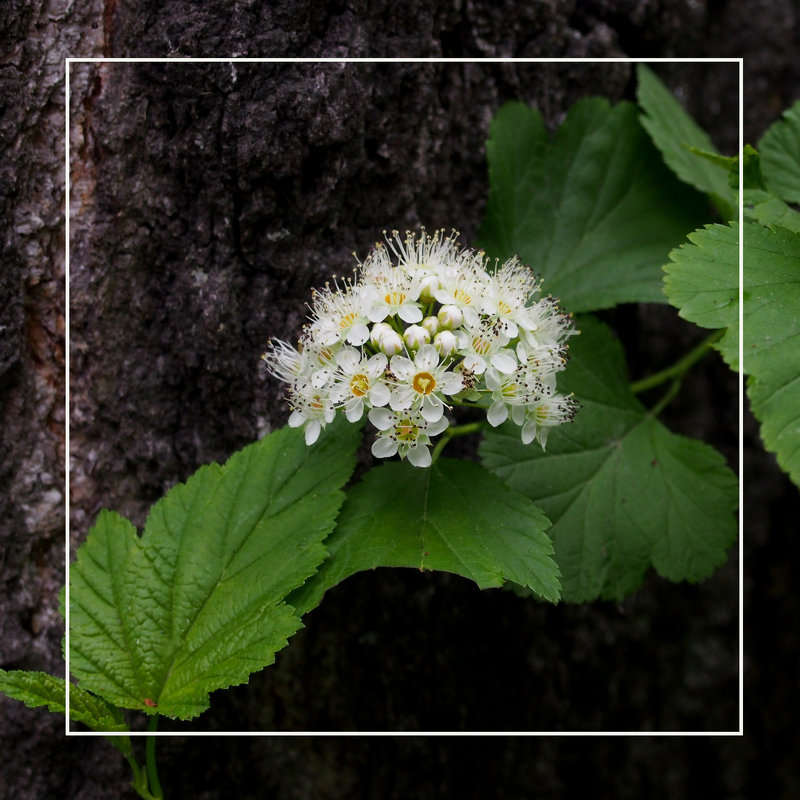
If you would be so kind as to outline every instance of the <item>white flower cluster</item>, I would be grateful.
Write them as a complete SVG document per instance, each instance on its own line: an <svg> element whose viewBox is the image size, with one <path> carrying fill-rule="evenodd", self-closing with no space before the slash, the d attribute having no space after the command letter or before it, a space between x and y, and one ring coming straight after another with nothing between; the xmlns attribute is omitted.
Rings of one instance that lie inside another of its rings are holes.
<svg viewBox="0 0 800 800"><path fill-rule="evenodd" d="M544 448L549 427L571 420L577 408L573 398L556 392L556 374L566 366L566 338L575 332L571 317L561 311L552 296L536 299L541 287L532 272L514 257L488 271L485 253L457 245L458 232L427 234L424 230L418 235L409 232L403 240L396 231L375 246L350 279L338 280L313 295L310 318L296 347L273 338L263 358L272 374L288 384L287 397L292 410L288 424L293 427L304 425L307 444L315 442L323 428L340 409L351 422L359 421L364 413L379 432L371 450L379 458L398 454L420 468L431 464L430 439L444 431L450 423L444 411L455 405L483 408L492 427L510 419L520 427L524 444L537 439Z"/></svg>

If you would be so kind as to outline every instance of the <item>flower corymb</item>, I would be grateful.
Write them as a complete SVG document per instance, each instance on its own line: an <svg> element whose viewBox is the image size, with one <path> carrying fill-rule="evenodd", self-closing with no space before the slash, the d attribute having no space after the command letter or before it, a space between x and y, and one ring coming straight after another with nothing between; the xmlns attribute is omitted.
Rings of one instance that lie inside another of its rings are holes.
<svg viewBox="0 0 800 800"><path fill-rule="evenodd" d="M358 422L365 414L378 432L371 452L380 459L397 454L419 468L431 465L431 438L447 431L454 406L478 408L487 412L487 422L494 427L509 419L521 428L522 442L538 440L543 448L550 428L572 419L578 406L572 396L557 393L555 376L567 365L567 338L576 332L571 316L562 311L553 297L540 297L540 281L516 258L492 265L483 252L458 245L458 232L427 234L424 229L418 234L408 232L403 240L396 230L375 246L350 279L338 279L312 295L310 322L304 327L296 348L273 338L263 356L270 373L286 384L291 427L304 426L306 443L312 444L340 410L350 422Z"/></svg>

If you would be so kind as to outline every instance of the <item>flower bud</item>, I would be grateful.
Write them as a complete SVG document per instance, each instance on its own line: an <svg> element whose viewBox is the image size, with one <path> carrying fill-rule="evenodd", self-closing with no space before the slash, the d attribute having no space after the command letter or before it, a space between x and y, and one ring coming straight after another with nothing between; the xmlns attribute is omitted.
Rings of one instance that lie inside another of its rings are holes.
<svg viewBox="0 0 800 800"><path fill-rule="evenodd" d="M394 332L390 325L380 322L373 325L370 337L370 342L373 347L380 349L381 345L381 339L387 332L392 333Z"/></svg>
<svg viewBox="0 0 800 800"><path fill-rule="evenodd" d="M379 346L380 350L385 354L390 357L400 352L404 349L403 340L397 332L390 328L385 334L380 337Z"/></svg>
<svg viewBox="0 0 800 800"><path fill-rule="evenodd" d="M439 330L440 326L438 318L434 316L431 316L424 318L421 324L424 329L429 333L431 337L435 335Z"/></svg>
<svg viewBox="0 0 800 800"><path fill-rule="evenodd" d="M422 279L420 291L419 300L425 304L432 304L435 300L434 293L440 289L439 277L435 275L429 275Z"/></svg>
<svg viewBox="0 0 800 800"><path fill-rule="evenodd" d="M406 344L410 350L418 350L424 344L428 343L431 339L431 335L427 329L419 325L410 325L406 330L404 334L404 339Z"/></svg>
<svg viewBox="0 0 800 800"><path fill-rule="evenodd" d="M463 313L457 306L451 305L445 305L440 310L438 314L438 319L443 329L450 330L460 327L463 322Z"/></svg>
<svg viewBox="0 0 800 800"><path fill-rule="evenodd" d="M442 357L448 356L457 350L458 344L457 338L452 332L445 330L437 333L433 339L433 345Z"/></svg>

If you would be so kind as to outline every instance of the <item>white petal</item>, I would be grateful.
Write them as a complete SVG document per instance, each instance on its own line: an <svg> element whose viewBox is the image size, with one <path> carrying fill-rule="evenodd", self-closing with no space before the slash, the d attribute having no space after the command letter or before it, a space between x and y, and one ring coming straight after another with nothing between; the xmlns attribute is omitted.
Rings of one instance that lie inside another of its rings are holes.
<svg viewBox="0 0 800 800"><path fill-rule="evenodd" d="M378 383L373 385L369 394L369 400L373 406L384 406L390 401L390 389L383 383Z"/></svg>
<svg viewBox="0 0 800 800"><path fill-rule="evenodd" d="M463 378L461 375L454 373L446 373L442 376L444 380L441 382L442 392L448 395L454 395L461 391L464 387Z"/></svg>
<svg viewBox="0 0 800 800"><path fill-rule="evenodd" d="M430 344L425 344L420 347L415 359L416 367L420 370L427 371L431 371L438 365L439 359L439 355L435 347Z"/></svg>
<svg viewBox="0 0 800 800"><path fill-rule="evenodd" d="M383 408L374 408L369 411L368 417L371 423L380 430L387 430L393 426L395 419L395 415L387 409Z"/></svg>
<svg viewBox="0 0 800 800"><path fill-rule="evenodd" d="M524 406L514 405L511 409L511 415L513 422L519 426L524 425L525 421L526 414L526 410Z"/></svg>
<svg viewBox="0 0 800 800"><path fill-rule="evenodd" d="M407 452L407 460L413 465L420 468L425 468L431 465L432 461L431 453L426 445L417 445L409 448Z"/></svg>
<svg viewBox="0 0 800 800"><path fill-rule="evenodd" d="M305 422L305 418L301 412L296 410L291 413L288 421L288 425L293 428L299 427Z"/></svg>
<svg viewBox="0 0 800 800"><path fill-rule="evenodd" d="M495 391L501 388L501 382L499 374L495 368L490 367L490 368L486 370L485 379L487 388L491 391Z"/></svg>
<svg viewBox="0 0 800 800"><path fill-rule="evenodd" d="M429 422L436 422L443 416L444 410L441 400L434 395L426 395L423 401L421 409L421 414L423 418Z"/></svg>
<svg viewBox="0 0 800 800"><path fill-rule="evenodd" d="M362 398L353 398L347 405L345 409L345 415L348 420L353 423L357 422L362 418L364 406Z"/></svg>
<svg viewBox="0 0 800 800"><path fill-rule="evenodd" d="M379 458L385 458L393 456L397 451L398 446L396 441L393 440L388 437L383 436L376 439L372 445L371 450L373 455Z"/></svg>
<svg viewBox="0 0 800 800"><path fill-rule="evenodd" d="M317 440L321 431L321 425L319 421L315 419L308 422L305 429L305 439L306 445L313 445Z"/></svg>
<svg viewBox="0 0 800 800"><path fill-rule="evenodd" d="M472 354L468 354L463 361L463 368L470 370L476 374L483 374L486 369L486 364L482 357Z"/></svg>
<svg viewBox="0 0 800 800"><path fill-rule="evenodd" d="M374 323L382 322L389 313L388 307L382 303L377 303L372 306L367 314L368 319Z"/></svg>
<svg viewBox="0 0 800 800"><path fill-rule="evenodd" d="M439 420L428 424L425 429L425 433L430 437L435 436L443 432L449 426L449 421L446 416L442 416Z"/></svg>
<svg viewBox="0 0 800 800"><path fill-rule="evenodd" d="M501 401L495 401L489 409L487 413L487 420L492 427L496 427L505 421L508 416L508 410L506 405Z"/></svg>
<svg viewBox="0 0 800 800"><path fill-rule="evenodd" d="M391 358L390 365L390 369L399 379L404 380L411 377L415 372L415 368L413 362L404 356L396 355Z"/></svg>
<svg viewBox="0 0 800 800"><path fill-rule="evenodd" d="M352 347L343 347L336 355L336 363L346 372L350 372L354 371L361 361L361 352Z"/></svg>
<svg viewBox="0 0 800 800"><path fill-rule="evenodd" d="M346 339L347 342L354 345L360 345L366 342L369 337L369 329L365 323L357 323L351 327Z"/></svg>
<svg viewBox="0 0 800 800"><path fill-rule="evenodd" d="M413 402L414 393L410 386L400 386L390 393L389 406L395 411L401 411L409 409Z"/></svg>
<svg viewBox="0 0 800 800"><path fill-rule="evenodd" d="M516 361L510 353L498 352L493 355L490 360L493 366L497 368L501 372L508 375L513 373L517 367Z"/></svg>
<svg viewBox="0 0 800 800"><path fill-rule="evenodd" d="M377 353L370 358L367 363L367 370L370 377L374 378L383 372L388 364L388 360L385 354L381 353Z"/></svg>
<svg viewBox="0 0 800 800"><path fill-rule="evenodd" d="M536 435L536 424L534 420L530 420L522 427L521 436L522 444L530 444L534 439Z"/></svg>
<svg viewBox="0 0 800 800"><path fill-rule="evenodd" d="M398 309L398 316L404 321L410 323L416 323L421 321L423 317L422 311L418 306L407 303L402 305Z"/></svg>

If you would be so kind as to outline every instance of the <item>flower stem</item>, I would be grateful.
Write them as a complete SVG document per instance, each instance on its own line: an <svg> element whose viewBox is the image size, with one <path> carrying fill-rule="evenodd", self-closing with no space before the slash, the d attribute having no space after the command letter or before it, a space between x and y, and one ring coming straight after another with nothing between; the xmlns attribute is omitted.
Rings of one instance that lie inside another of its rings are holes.
<svg viewBox="0 0 800 800"><path fill-rule="evenodd" d="M704 356L710 346L721 339L724 333L724 328L714 332L684 356L672 365L660 371L630 384L631 391L638 394L672 380L679 382L690 368ZM668 393L671 399L677 389ZM660 401L659 408L663 407Z"/></svg>
<svg viewBox="0 0 800 800"><path fill-rule="evenodd" d="M443 434L441 439L437 443L432 453L432 462L435 463L441 452L449 441L457 436L468 435L480 431L484 426L484 422L480 420L473 422L448 428Z"/></svg>
<svg viewBox="0 0 800 800"><path fill-rule="evenodd" d="M148 736L146 740L146 767L150 792L155 800L163 800L163 794L158 775L155 750L157 736ZM158 724L158 717L154 715L151 719L148 728L151 733L156 731Z"/></svg>

